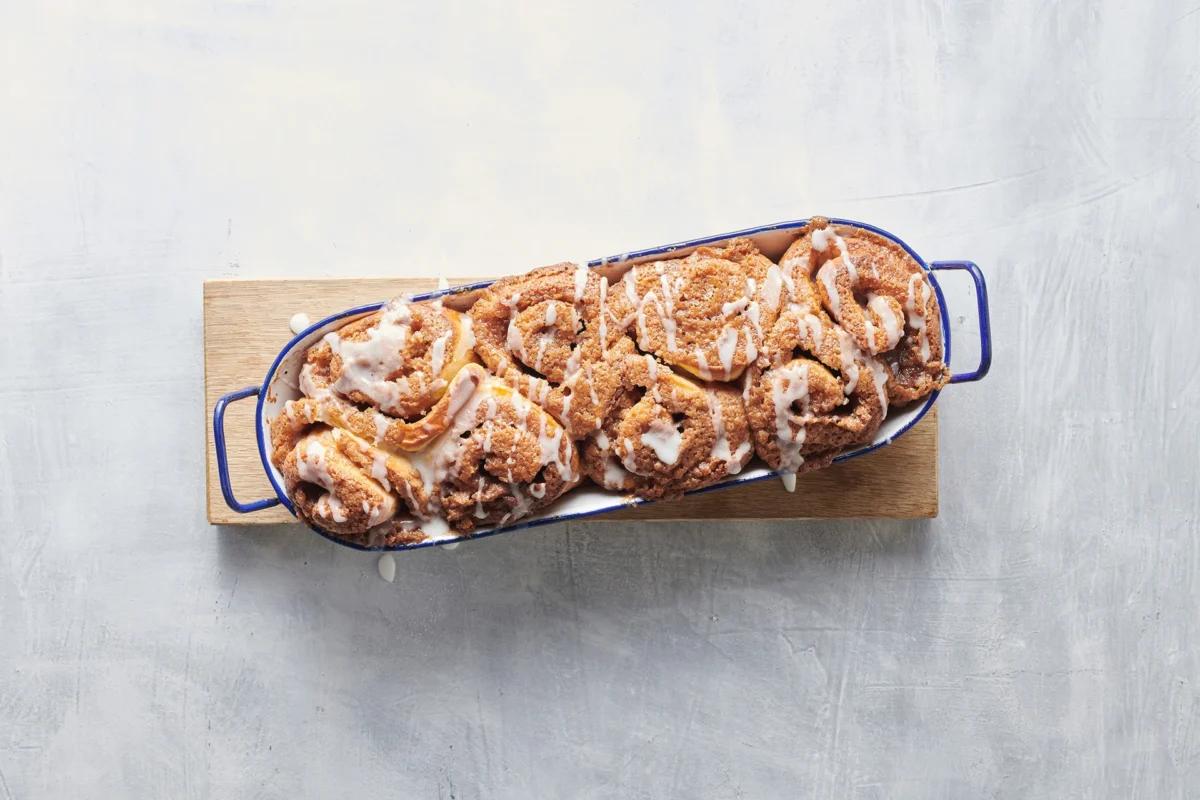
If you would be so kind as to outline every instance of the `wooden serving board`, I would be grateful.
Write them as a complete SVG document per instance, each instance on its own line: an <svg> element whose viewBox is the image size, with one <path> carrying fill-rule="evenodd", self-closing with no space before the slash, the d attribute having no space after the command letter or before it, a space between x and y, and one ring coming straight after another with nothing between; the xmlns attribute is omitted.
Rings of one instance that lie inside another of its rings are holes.
<svg viewBox="0 0 1200 800"><path fill-rule="evenodd" d="M213 280L204 283L205 424L207 447L207 513L211 524L257 525L295 521L281 506L241 515L228 507L222 496L217 474L211 417L216 399L230 391L261 383L275 356L290 338L289 319L301 311L314 322L340 310L410 292L428 291L435 286L429 279L327 279ZM914 428L891 445L862 457L799 477L795 494L788 493L774 480L618 511L594 517L598 520L680 520L842 518L847 517L934 518L938 512L937 429L936 408ZM241 502L273 496L255 442L253 398L230 404L224 420L232 486ZM451 284L468 283L473 279L457 279Z"/></svg>

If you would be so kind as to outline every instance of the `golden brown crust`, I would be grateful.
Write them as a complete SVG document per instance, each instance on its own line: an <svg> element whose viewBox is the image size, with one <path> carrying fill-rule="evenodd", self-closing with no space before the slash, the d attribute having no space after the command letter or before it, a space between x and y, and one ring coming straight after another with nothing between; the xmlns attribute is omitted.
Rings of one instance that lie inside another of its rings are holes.
<svg viewBox="0 0 1200 800"><path fill-rule="evenodd" d="M431 459L440 477L434 486L434 505L454 530L467 533L479 527L503 525L544 508L579 482L581 476L577 449L560 425L549 414L501 380L488 377L474 401L474 411L468 410L449 432Z"/></svg>
<svg viewBox="0 0 1200 800"><path fill-rule="evenodd" d="M764 333L774 321L775 309L763 300L768 274L775 266L747 239L736 239L720 247L700 247L685 258L641 264L630 269L612 290L614 313L628 325L641 351L653 354L660 360L704 380L736 380L757 357Z"/></svg>
<svg viewBox="0 0 1200 800"><path fill-rule="evenodd" d="M565 263L531 271L526 275L503 279L490 286L469 310L476 334L476 350L489 369L550 412L567 430L571 438L579 439L597 429L615 390L616 378L608 363L614 358L633 352L633 344L625 335L625 327L613 314L608 302L608 280L582 265Z"/></svg>
<svg viewBox="0 0 1200 800"><path fill-rule="evenodd" d="M716 482L740 471L752 456L745 411L738 393L730 387L715 385L707 389L647 355L626 357L621 363L622 389L601 430L589 437L583 445L583 466L589 477L604 488L649 498L672 497Z"/></svg>

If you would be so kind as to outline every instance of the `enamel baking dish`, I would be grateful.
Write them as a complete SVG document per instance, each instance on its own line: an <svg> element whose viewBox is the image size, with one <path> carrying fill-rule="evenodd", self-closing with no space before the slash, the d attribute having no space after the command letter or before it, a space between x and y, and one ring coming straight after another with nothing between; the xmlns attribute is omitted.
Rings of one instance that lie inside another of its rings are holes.
<svg viewBox="0 0 1200 800"><path fill-rule="evenodd" d="M306 350L329 332L381 308L383 301L346 310L321 320L296 335L279 351L261 384L228 393L216 402L213 414L214 439L220 484L224 498L232 509L247 514L279 504L296 513L284 487L284 479L269 460L269 433L272 420L281 412L286 402L301 396L296 384ZM276 497L242 503L234 497L230 483L223 420L228 403L257 396L256 433L259 455ZM345 542L314 527L315 532L349 548L371 550L408 550L456 541L469 541L494 534L587 517L615 509L654 501L618 495L585 482L542 512L502 528L480 530L468 537L447 536L414 544L370 547ZM865 223L833 218L832 223L870 230L900 244L925 270L939 302L945 361L950 363L951 349L950 315L936 273L946 270L965 270L974 282L981 350L977 368L969 372L953 374L950 384L981 380L988 372L991 360L991 336L986 284L980 269L970 261L936 261L927 263L902 240L888 232ZM589 268L605 270L613 279L635 264L685 256L698 246L717 244L736 237L750 237L764 255L777 262L807 220L796 220L631 252L589 262ZM835 463L864 455L886 445L912 428L932 407L940 393L935 391L921 402L890 412L872 442L835 457ZM491 280L413 296L414 301L444 296L445 306L465 311ZM755 458L740 474L695 492L707 492L774 477L775 473Z"/></svg>

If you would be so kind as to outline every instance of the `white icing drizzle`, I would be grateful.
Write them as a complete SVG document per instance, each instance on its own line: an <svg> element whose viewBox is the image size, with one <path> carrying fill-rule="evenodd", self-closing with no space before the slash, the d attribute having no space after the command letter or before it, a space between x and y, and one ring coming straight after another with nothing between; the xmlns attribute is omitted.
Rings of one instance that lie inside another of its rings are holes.
<svg viewBox="0 0 1200 800"><path fill-rule="evenodd" d="M643 357L647 368L648 376L648 382L653 386L657 383L658 375L658 367L657 362L652 355L645 353Z"/></svg>
<svg viewBox="0 0 1200 800"><path fill-rule="evenodd" d="M727 474L738 474L742 468L742 461L749 451L751 446L749 441L742 442L735 450L731 450L726 428L723 417L723 412L720 398L711 393L705 393L709 408L715 435L714 443L711 450L711 457L724 462Z"/></svg>
<svg viewBox="0 0 1200 800"><path fill-rule="evenodd" d="M747 308L750 303L750 298L743 295L735 300L722 304L722 314L726 319L736 313L742 312Z"/></svg>
<svg viewBox="0 0 1200 800"><path fill-rule="evenodd" d="M371 470L371 475L387 493L391 491L391 485L388 478L387 463L387 457L385 453L376 452L374 455Z"/></svg>
<svg viewBox="0 0 1200 800"><path fill-rule="evenodd" d="M386 437L386 435L392 421L389 417L375 410L373 419L375 430L375 436L374 443L378 446Z"/></svg>
<svg viewBox="0 0 1200 800"><path fill-rule="evenodd" d="M826 251L834 233L830 227L826 227L814 231L811 238L813 249L822 252Z"/></svg>
<svg viewBox="0 0 1200 800"><path fill-rule="evenodd" d="M600 402L596 392L594 373L592 364L589 364L585 367L584 372L593 408L599 410ZM602 423L598 416L596 422L597 428Z"/></svg>
<svg viewBox="0 0 1200 800"><path fill-rule="evenodd" d="M760 340L763 335L763 330L761 324L760 308L757 301L752 301L747 306L745 313L746 318L750 320Z"/></svg>
<svg viewBox="0 0 1200 800"><path fill-rule="evenodd" d="M737 330L728 326L724 326L721 333L717 339L716 346L721 364L724 370L724 375L727 380L731 376L732 372L733 359L736 351L737 341Z"/></svg>
<svg viewBox="0 0 1200 800"><path fill-rule="evenodd" d="M509 351L520 358L523 362L528 360L521 334L515 323L517 307L522 293L516 292L503 303L509 308L509 318L506 336L506 346Z"/></svg>
<svg viewBox="0 0 1200 800"><path fill-rule="evenodd" d="M420 523L421 530L425 535L425 541L437 541L458 538L458 534L451 531L448 523L443 517L437 516L433 516L427 519L422 519Z"/></svg>
<svg viewBox="0 0 1200 800"><path fill-rule="evenodd" d="M607 353L608 349L607 340L607 315L606 302L608 286L608 277L602 276L600 281L599 290L599 336L602 352ZM576 369L578 369L578 360L576 363Z"/></svg>
<svg viewBox="0 0 1200 800"><path fill-rule="evenodd" d="M569 392L562 392L562 402L561 415L563 419L568 419L570 407L572 403L573 393Z"/></svg>
<svg viewBox="0 0 1200 800"><path fill-rule="evenodd" d="M563 428L549 421L549 414L540 414L541 426L539 434L539 442L541 462L544 465L554 464L561 479L567 483L574 479L570 464L562 459L562 444ZM553 436L547 433L547 425L553 425L554 429Z"/></svg>
<svg viewBox="0 0 1200 800"><path fill-rule="evenodd" d="M859 367L856 359L861 354L851 337L842 327L834 327L838 338L839 344L841 367L840 372L846 383L843 391L847 397L856 389L859 378Z"/></svg>
<svg viewBox="0 0 1200 800"><path fill-rule="evenodd" d="M885 415L888 409L888 401L886 391L886 386L888 378L888 372L885 366L876 359L870 358L867 362L869 368L872 374L873 383L876 390L880 405Z"/></svg>
<svg viewBox="0 0 1200 800"><path fill-rule="evenodd" d="M554 326L557 318L557 304L554 302L548 302L546 307L545 316L545 327L548 328Z"/></svg>
<svg viewBox="0 0 1200 800"><path fill-rule="evenodd" d="M314 439L310 439L304 450L297 453L297 473L301 480L318 485L328 490L333 490L333 482L325 461L326 450L322 444Z"/></svg>
<svg viewBox="0 0 1200 800"><path fill-rule="evenodd" d="M702 378L706 380L711 380L713 376L711 372L704 352L702 348L695 349L695 357L697 364L697 368Z"/></svg>
<svg viewBox="0 0 1200 800"><path fill-rule="evenodd" d="M368 330L366 339L359 341L342 339L335 333L327 334L323 339L342 360L342 372L333 388L344 395L358 391L383 408L395 407L409 387L405 379L388 380L390 376L403 366L403 347L410 332L411 314L407 298L397 298L388 302L375 326Z"/></svg>
<svg viewBox="0 0 1200 800"><path fill-rule="evenodd" d="M773 264L768 268L763 285L763 301L773 313L779 309L781 289L783 285L783 274L779 266Z"/></svg>
<svg viewBox="0 0 1200 800"><path fill-rule="evenodd" d="M551 338L545 335L541 335L539 338L539 344L533 366L534 370L540 373L542 370L542 364L545 351Z"/></svg>
<svg viewBox="0 0 1200 800"><path fill-rule="evenodd" d="M603 482L606 489L622 489L631 477L629 472L625 470L616 457L609 456L605 459L604 466Z"/></svg>
<svg viewBox="0 0 1200 800"><path fill-rule="evenodd" d="M331 391L328 386L317 386L313 377L313 364L306 363L301 370L298 382L298 387L303 394L308 397L319 400L324 400L331 396Z"/></svg>
<svg viewBox="0 0 1200 800"><path fill-rule="evenodd" d="M817 277L822 283L829 297L830 309L834 318L840 321L841 317L841 303L836 284L836 268L833 261L826 262L818 271Z"/></svg>
<svg viewBox="0 0 1200 800"><path fill-rule="evenodd" d="M431 377L436 377L441 373L445 360L445 351L446 345L452 334L452 331L446 331L433 342L431 346Z"/></svg>
<svg viewBox="0 0 1200 800"><path fill-rule="evenodd" d="M789 301L789 308L796 308L795 300L796 292L795 283L792 276L792 271L800 267L805 274L808 270L808 255L791 259L787 261L783 262L780 277L782 283L787 289Z"/></svg>
<svg viewBox="0 0 1200 800"><path fill-rule="evenodd" d="M930 296L930 287L922 274L918 272L910 276L907 289L906 308L908 324L916 331L922 360L925 364L930 360L931 352L928 334L926 315Z"/></svg>
<svg viewBox="0 0 1200 800"><path fill-rule="evenodd" d="M320 497L315 506L316 513L323 518L328 518L332 516L333 522L338 524L346 522L348 518L345 506L341 500L335 495L331 493L326 493Z"/></svg>
<svg viewBox="0 0 1200 800"><path fill-rule="evenodd" d="M800 322L806 327L809 335L813 342L813 348L814 354L821 349L823 344L824 330L821 320L812 313L807 313Z"/></svg>
<svg viewBox="0 0 1200 800"><path fill-rule="evenodd" d="M868 295L868 309L874 312L879 317L886 336L884 347L874 352L880 352L890 350L898 344L903 330L903 324L897 317L891 307L883 296L872 293ZM873 345L875 340L873 335L871 339Z"/></svg>
<svg viewBox="0 0 1200 800"><path fill-rule="evenodd" d="M568 358L565 367L565 379L569 379L579 371L582 357L582 348L576 344Z"/></svg>
<svg viewBox="0 0 1200 800"><path fill-rule="evenodd" d="M574 275L574 298L576 303L579 303L583 297L586 285L588 274L588 266L582 263L577 265Z"/></svg>
<svg viewBox="0 0 1200 800"><path fill-rule="evenodd" d="M776 429L776 441L780 454L780 472L788 491L794 491L794 476L805 461L800 452L805 440L809 401L809 364L805 362L797 365L786 365L775 370L772 374L772 397ZM795 401L800 401L804 410L803 416L797 419L790 409ZM793 430L792 421L799 423Z"/></svg>
<svg viewBox="0 0 1200 800"><path fill-rule="evenodd" d="M674 424L657 419L651 421L647 431L641 434L640 439L642 443L652 449L659 461L669 466L676 463L680 455L680 448L682 441L682 435Z"/></svg>
<svg viewBox="0 0 1200 800"><path fill-rule="evenodd" d="M485 477L479 476L477 484L477 489L475 495L475 505L474 516L478 519L486 519L487 513L484 509L482 501L482 494L485 487Z"/></svg>
<svg viewBox="0 0 1200 800"><path fill-rule="evenodd" d="M758 357L758 352L752 335L750 329L744 327L742 330L744 334L746 356L748 361L753 361Z"/></svg>

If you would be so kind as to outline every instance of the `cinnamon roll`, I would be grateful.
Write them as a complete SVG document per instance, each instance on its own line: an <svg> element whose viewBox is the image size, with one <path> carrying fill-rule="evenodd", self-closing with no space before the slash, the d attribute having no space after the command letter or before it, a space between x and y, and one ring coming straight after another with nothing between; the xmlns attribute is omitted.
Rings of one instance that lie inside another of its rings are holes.
<svg viewBox="0 0 1200 800"><path fill-rule="evenodd" d="M886 416L888 405L886 368L878 360L862 352L851 335L833 322L817 301L817 292L802 265L794 263L782 273L789 301L765 340L763 357L748 373L745 388L748 414L756 452L770 467L780 472L790 492L795 487L795 474L828 465L836 454L851 445L870 441Z"/></svg>
<svg viewBox="0 0 1200 800"><path fill-rule="evenodd" d="M525 275L503 279L489 287L469 311L477 337L476 350L489 369L549 411L566 429L570 437L576 440L598 429L617 388L617 375L610 361L634 350L632 342L624 334L624 327L610 308L608 279L581 265L566 263L534 270Z"/></svg>
<svg viewBox="0 0 1200 800"><path fill-rule="evenodd" d="M466 364L475 360L473 348L475 342L469 317L442 306L441 302L411 303L405 298L396 298L382 309L325 336L321 343L309 350L301 379L305 393L314 397L330 393L360 406L369 406L393 418L407 420L424 416L445 393L453 376Z"/></svg>
<svg viewBox="0 0 1200 800"><path fill-rule="evenodd" d="M772 326L776 310L767 300L770 289L769 272L776 266L760 252L749 239L735 239L720 247L700 247L685 258L635 265L611 291L613 310L632 331L639 349L655 355L659 360L704 380L736 380L759 355L764 332Z"/></svg>
<svg viewBox="0 0 1200 800"><path fill-rule="evenodd" d="M300 384L309 396L288 402L271 424L272 461L280 471L298 515L321 529L352 542L372 546L419 542L513 522L551 503L581 479L578 452L562 427L545 411L475 363L464 362L445 387L430 390L441 394L421 416L411 420L395 419L367 402L349 400L335 379L314 380L312 366L334 361L323 353L311 354ZM380 352L377 373L392 381L406 371L404 362ZM379 380L365 396L395 411L399 405L375 397L394 398ZM429 309L415 303L409 309L412 319L420 318ZM426 371L413 368L407 376Z"/></svg>
<svg viewBox="0 0 1200 800"><path fill-rule="evenodd" d="M702 386L648 355L627 356L620 360L621 389L600 430L591 435L583 444L583 466L589 477L604 488L648 498L672 497L714 483L741 470L753 455L744 406L735 388L724 386Z"/></svg>
<svg viewBox="0 0 1200 800"><path fill-rule="evenodd" d="M944 386L950 375L943 358L938 301L922 268L901 246L884 237L859 227L836 227L824 218L815 218L782 257L782 268L802 271L813 277L820 302L842 329L848 332L862 352L879 358L888 372L887 390L890 403L904 405Z"/></svg>

